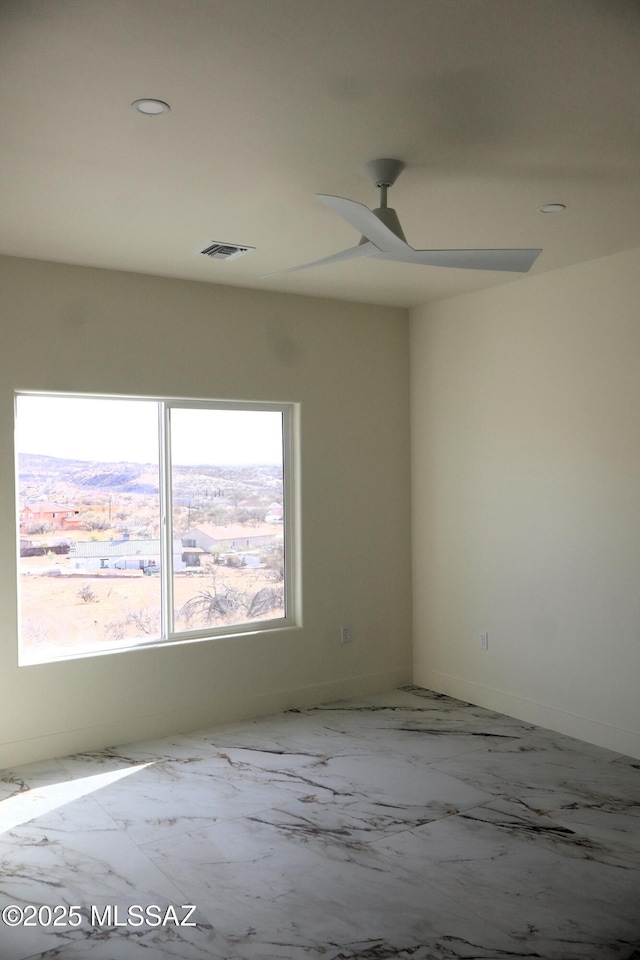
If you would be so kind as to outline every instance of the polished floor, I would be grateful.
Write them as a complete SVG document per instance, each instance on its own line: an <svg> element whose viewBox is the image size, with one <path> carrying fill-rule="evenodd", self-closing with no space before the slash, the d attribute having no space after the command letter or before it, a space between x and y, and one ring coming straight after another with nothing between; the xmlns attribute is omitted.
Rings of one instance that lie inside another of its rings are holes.
<svg viewBox="0 0 640 960"><path fill-rule="evenodd" d="M640 960L640 762L420 688L409 688L170 738L29 765L0 773L0 960L366 960L558 960Z"/></svg>

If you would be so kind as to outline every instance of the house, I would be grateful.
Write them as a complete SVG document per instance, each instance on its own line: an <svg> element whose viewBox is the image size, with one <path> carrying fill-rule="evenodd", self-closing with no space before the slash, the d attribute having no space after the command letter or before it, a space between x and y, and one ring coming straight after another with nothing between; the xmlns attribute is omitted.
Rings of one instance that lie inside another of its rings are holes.
<svg viewBox="0 0 640 960"><path fill-rule="evenodd" d="M34 0L25 18L14 3L3 16L5 89L21 93L3 121L3 213L0 473L3 477L0 678L0 766L415 683L640 758L638 599L640 463L640 169L637 139L638 31L637 4L451 3L408 0L404 14L381 0L287 4L267 3L164 4L158 19L151 4L52 4ZM295 577L303 601L296 625L283 631L26 667L17 664L13 395L24 390L78 394L271 401L297 404ZM361 169L367 160L390 153L408 162L389 198L415 248L542 248L530 274L456 270L354 257L306 271L266 275L358 247L360 232L313 198L316 191L374 208L380 196ZM227 262L193 251L213 241L246 244L247 252ZM171 112L143 117L129 106L143 94L170 101ZM567 205L563 214L537 212L552 200ZM345 623L352 627L352 643L339 642Z"/></svg>
<svg viewBox="0 0 640 960"><path fill-rule="evenodd" d="M273 545L278 541L282 541L282 526L277 526L272 523L243 524L215 525L206 524L192 528L182 535L183 550L197 548L202 552L213 556L230 553L241 553L253 552Z"/></svg>
<svg viewBox="0 0 640 960"><path fill-rule="evenodd" d="M24 504L19 513L20 529L26 529L33 524L46 524L48 529L64 530L78 529L82 522L81 510L72 505L46 501L40 501Z"/></svg>
<svg viewBox="0 0 640 960"><path fill-rule="evenodd" d="M140 540L126 538L118 541L79 541L70 543L69 564L72 569L89 571L106 569L123 570L139 570L143 571L159 569L161 558L161 549L160 540ZM182 545L180 539L173 539L173 561L175 570L182 570L185 566L182 556Z"/></svg>
<svg viewBox="0 0 640 960"><path fill-rule="evenodd" d="M266 506L265 502L261 499L257 497L247 498L239 501L238 507L250 511L264 510Z"/></svg>

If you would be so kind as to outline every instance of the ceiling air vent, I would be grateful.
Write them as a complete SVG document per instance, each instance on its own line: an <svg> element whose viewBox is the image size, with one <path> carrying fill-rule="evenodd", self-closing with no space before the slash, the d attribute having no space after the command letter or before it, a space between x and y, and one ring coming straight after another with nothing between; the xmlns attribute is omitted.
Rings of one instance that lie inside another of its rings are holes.
<svg viewBox="0 0 640 960"><path fill-rule="evenodd" d="M198 251L201 254L211 259L228 261L233 260L255 249L256 248L248 246L212 241Z"/></svg>

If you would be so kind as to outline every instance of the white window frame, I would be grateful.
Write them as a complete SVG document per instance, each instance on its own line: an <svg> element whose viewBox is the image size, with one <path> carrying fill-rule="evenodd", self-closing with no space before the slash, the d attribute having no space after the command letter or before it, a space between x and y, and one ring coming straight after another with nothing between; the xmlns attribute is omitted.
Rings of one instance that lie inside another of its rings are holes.
<svg viewBox="0 0 640 960"><path fill-rule="evenodd" d="M14 412L17 421L17 402L19 397L61 398L83 400L100 400L152 402L158 404L158 433L161 564L161 624L160 637L149 640L137 639L127 646L110 647L102 644L93 651L82 650L60 657L52 656L36 661L29 660L23 665L108 654L195 641L270 632L300 626L300 587L298 533L298 506L299 502L297 462L298 456L299 404L292 402L274 402L172 398L132 395L83 394L20 390L15 393ZM171 451L171 413L173 409L272 411L282 413L284 580L284 617L278 618L246 621L238 624L206 627L192 630L175 630L174 618L173 589L174 578L173 557L172 476ZM15 450L16 476L16 496L19 496L18 467L18 446ZM18 551L20 539L19 505L16 508L16 522ZM21 652L22 634L20 605L18 647Z"/></svg>

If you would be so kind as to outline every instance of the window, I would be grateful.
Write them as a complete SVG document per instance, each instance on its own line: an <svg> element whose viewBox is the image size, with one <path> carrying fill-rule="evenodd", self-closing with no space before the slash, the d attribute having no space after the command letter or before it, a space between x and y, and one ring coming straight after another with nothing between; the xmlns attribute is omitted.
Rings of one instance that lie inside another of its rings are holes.
<svg viewBox="0 0 640 960"><path fill-rule="evenodd" d="M16 438L18 497L20 663L31 663L166 642L267 630L293 624L293 478L292 473L293 405L19 393L16 397Z"/></svg>

